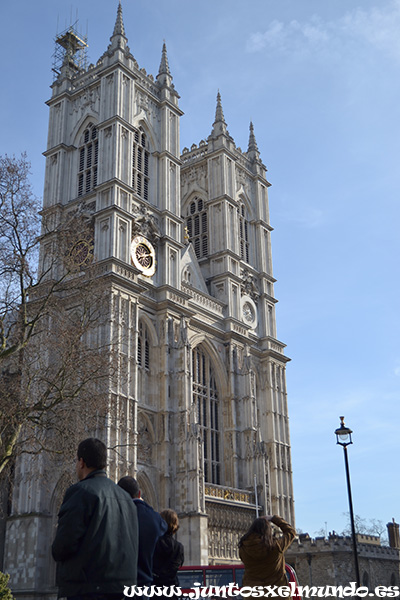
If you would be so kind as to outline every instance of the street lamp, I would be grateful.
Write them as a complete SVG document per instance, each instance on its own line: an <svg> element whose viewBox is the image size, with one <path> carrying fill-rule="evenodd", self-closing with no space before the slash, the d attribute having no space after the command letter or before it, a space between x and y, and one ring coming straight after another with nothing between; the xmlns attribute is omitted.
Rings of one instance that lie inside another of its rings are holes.
<svg viewBox="0 0 400 600"><path fill-rule="evenodd" d="M335 430L337 441L337 443L343 447L345 464L347 484L350 516L353 548L355 570L356 576L357 586L360 587L360 579L358 558L357 549L357 544L355 528L351 489L349 468L347 452L347 446L353 443L351 438L352 430L345 426L344 419L342 415L340 418L341 423L340 427Z"/></svg>

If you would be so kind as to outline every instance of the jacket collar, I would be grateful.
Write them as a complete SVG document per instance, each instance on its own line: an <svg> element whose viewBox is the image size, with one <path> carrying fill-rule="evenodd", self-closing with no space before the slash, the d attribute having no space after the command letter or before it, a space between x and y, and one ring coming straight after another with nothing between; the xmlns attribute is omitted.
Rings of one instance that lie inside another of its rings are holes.
<svg viewBox="0 0 400 600"><path fill-rule="evenodd" d="M95 477L99 476L103 477L107 477L106 472L103 470L95 470L91 472L82 480L82 481Z"/></svg>

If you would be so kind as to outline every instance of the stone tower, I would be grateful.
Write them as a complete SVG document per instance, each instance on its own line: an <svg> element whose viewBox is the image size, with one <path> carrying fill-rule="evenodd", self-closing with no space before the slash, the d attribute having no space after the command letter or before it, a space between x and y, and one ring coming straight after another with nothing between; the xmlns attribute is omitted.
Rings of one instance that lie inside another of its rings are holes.
<svg viewBox="0 0 400 600"><path fill-rule="evenodd" d="M109 475L116 480L127 473L137 476L146 500L158 510L173 507L180 516L179 538L185 546L185 564L229 563L238 560L237 542L256 515L256 502L261 513L278 513L293 523L294 513L285 372L284 345L276 339L274 281L272 269L266 169L261 161L252 123L247 152L239 150L228 132L218 92L215 119L209 137L180 154L180 111L164 44L156 78L140 68L129 49L120 4L109 46L96 64L83 69L73 60L79 44L72 29L62 42L67 49L48 104L50 109L43 214L63 223L74 209L89 213L93 229L93 257L108 284L110 303L108 327L119 369L108 390L111 406L123 406L124 422L116 424L111 410L109 427L103 435L109 447L120 447L118 457L110 451ZM10 572L13 591L19 597L45 596L54 593L54 570L50 556L49 537L56 510L65 487L59 480L46 493L26 495L23 485L15 486L12 512L8 524L4 571ZM40 258L42 270L46 265L50 241L43 241Z"/></svg>

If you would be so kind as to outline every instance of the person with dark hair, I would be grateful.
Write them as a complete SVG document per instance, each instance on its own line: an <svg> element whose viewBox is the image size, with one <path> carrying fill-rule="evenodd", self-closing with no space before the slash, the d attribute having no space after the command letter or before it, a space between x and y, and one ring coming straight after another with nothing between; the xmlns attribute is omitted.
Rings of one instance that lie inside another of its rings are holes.
<svg viewBox="0 0 400 600"><path fill-rule="evenodd" d="M53 557L57 563L56 579L59 597L66 597L70 600L118 600L123 598L124 587L137 584L136 569L138 553L138 524L136 507L125 492L107 477L104 469L106 465L107 449L103 442L95 438L89 438L79 443L76 461L76 472L79 481L67 489L58 516L57 532L52 547Z"/></svg>
<svg viewBox="0 0 400 600"><path fill-rule="evenodd" d="M285 571L285 560L284 553L292 542L296 535L295 529L282 518L276 515L274 516L265 516L255 519L246 534L242 536L239 542L239 555L244 565L245 569L243 579L243 586L265 586L270 585L283 586L287 586L288 582ZM271 523L273 523L279 527L283 533L279 538L274 534Z"/></svg>
<svg viewBox="0 0 400 600"><path fill-rule="evenodd" d="M172 585L179 586L179 580L177 574L178 570L182 565L184 561L184 546L173 537L179 528L179 520L176 512L171 509L166 509L160 513L162 518L166 521L168 527L167 531L158 541L155 548L153 559L153 584L159 587Z"/></svg>
<svg viewBox="0 0 400 600"><path fill-rule="evenodd" d="M139 485L136 479L130 476L125 476L118 481L118 485L127 492L128 492L132 499L136 499L141 497L141 493L140 490Z"/></svg>
<svg viewBox="0 0 400 600"><path fill-rule="evenodd" d="M88 468L93 468L97 470L104 470L107 463L107 450L105 444L100 440L96 438L89 438L79 443L77 451L77 459L82 458Z"/></svg>
<svg viewBox="0 0 400 600"><path fill-rule="evenodd" d="M148 504L141 498L141 492L137 480L130 476L125 476L118 481L118 485L127 492L129 493L136 507L137 511L139 527L139 546L137 566L137 585L140 587L151 585L153 580L153 557L154 551L157 541L164 533L167 529L167 525L164 519Z"/></svg>

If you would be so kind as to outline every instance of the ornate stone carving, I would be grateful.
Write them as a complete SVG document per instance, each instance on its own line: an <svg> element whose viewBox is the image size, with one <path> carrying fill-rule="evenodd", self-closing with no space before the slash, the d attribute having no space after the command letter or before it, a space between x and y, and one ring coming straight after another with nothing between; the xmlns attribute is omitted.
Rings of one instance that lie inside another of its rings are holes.
<svg viewBox="0 0 400 600"><path fill-rule="evenodd" d="M248 347L247 345L243 353L242 374L246 374L246 375L250 373L252 366L252 361L251 356L247 353L249 352Z"/></svg>
<svg viewBox="0 0 400 600"><path fill-rule="evenodd" d="M186 412L182 411L179 416L178 423L179 440L184 440L186 436L187 421L186 420Z"/></svg>
<svg viewBox="0 0 400 600"><path fill-rule="evenodd" d="M164 345L166 342L166 320L164 319L162 319L160 323L160 343L162 342Z"/></svg>
<svg viewBox="0 0 400 600"><path fill-rule="evenodd" d="M252 275L248 269L241 269L241 276L242 280L241 287L241 295L249 295L255 302L260 294L258 287L257 278L253 275Z"/></svg>
<svg viewBox="0 0 400 600"><path fill-rule="evenodd" d="M229 456L233 457L234 455L234 437L232 432L230 432L226 435L228 450L229 448Z"/></svg>
<svg viewBox="0 0 400 600"><path fill-rule="evenodd" d="M138 422L137 429L138 433L137 440L137 453L139 461L144 463L152 464L152 450L153 442L151 434L146 420L143 415L144 414L138 413Z"/></svg>
<svg viewBox="0 0 400 600"><path fill-rule="evenodd" d="M260 385L261 389L264 390L268 388L270 383L269 366L268 364L264 364L263 366L258 369L258 373Z"/></svg>
<svg viewBox="0 0 400 600"><path fill-rule="evenodd" d="M191 282L192 275L191 270L189 266L186 266L184 270L182 276L182 281L186 283L190 284Z"/></svg>
<svg viewBox="0 0 400 600"><path fill-rule="evenodd" d="M139 234L155 244L159 241L161 234L157 220L147 207L142 205L136 209L134 216L134 221L132 225L132 232L133 236Z"/></svg>
<svg viewBox="0 0 400 600"><path fill-rule="evenodd" d="M85 90L83 94L79 95L72 103L72 112L81 112L82 115L85 111L92 113L99 114L100 106L100 92L99 87L89 89Z"/></svg>
<svg viewBox="0 0 400 600"><path fill-rule="evenodd" d="M262 441L258 441L255 448L255 456L265 458L267 455L267 448L266 443ZM260 440L261 436L260 431L258 428L258 437Z"/></svg>
<svg viewBox="0 0 400 600"><path fill-rule="evenodd" d="M252 397L256 397L256 378L255 374L253 370L250 370L250 393Z"/></svg>
<svg viewBox="0 0 400 600"><path fill-rule="evenodd" d="M240 538L248 529L252 521L255 517L255 509L230 506L223 506L207 499L205 504L208 517L209 553L209 559L238 559L238 543Z"/></svg>
<svg viewBox="0 0 400 600"><path fill-rule="evenodd" d="M246 460L250 460L254 458L255 454L255 445L252 433L250 433L246 436L245 449L245 456Z"/></svg>
<svg viewBox="0 0 400 600"><path fill-rule="evenodd" d="M247 192L248 194L249 188L249 180L244 170L239 168L236 168L236 186L237 192L241 188Z"/></svg>
<svg viewBox="0 0 400 600"><path fill-rule="evenodd" d="M175 346L175 337L174 324L174 320L171 316L169 319L168 317L168 343L170 347L174 348Z"/></svg>
<svg viewBox="0 0 400 600"><path fill-rule="evenodd" d="M181 317L180 326L180 341L179 346L187 346L188 344L188 323L186 318L185 317Z"/></svg>
<svg viewBox="0 0 400 600"><path fill-rule="evenodd" d="M204 165L200 166L193 166L187 169L182 173L181 173L182 195L184 197L186 193L188 186L195 183L197 188L199 187L207 193L207 167Z"/></svg>
<svg viewBox="0 0 400 600"><path fill-rule="evenodd" d="M153 103L148 95L144 93L139 91L136 96L136 116L140 115L141 112L143 117L147 120L153 122L156 120L159 121L159 117L157 117L158 111L157 111L154 103Z"/></svg>
<svg viewBox="0 0 400 600"><path fill-rule="evenodd" d="M238 346L234 345L232 348L231 352L232 362L233 369L235 373L239 373L241 366L240 355Z"/></svg>

